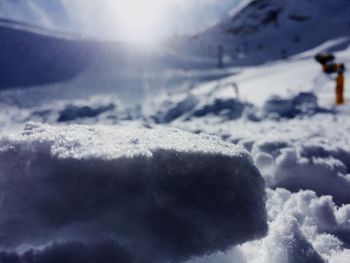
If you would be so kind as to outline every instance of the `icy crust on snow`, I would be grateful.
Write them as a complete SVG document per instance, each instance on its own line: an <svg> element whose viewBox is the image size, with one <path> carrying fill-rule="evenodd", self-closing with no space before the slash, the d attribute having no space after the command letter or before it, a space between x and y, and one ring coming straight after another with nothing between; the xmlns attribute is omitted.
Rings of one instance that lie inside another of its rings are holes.
<svg viewBox="0 0 350 263"><path fill-rule="evenodd" d="M101 240L112 240L116 243L107 247L120 247L138 263L147 258L149 262L159 262L178 261L196 255L202 255L228 249L237 244L263 237L267 231L264 181L248 153L242 148L208 135L195 135L175 129L151 129L119 128L103 126L72 126L58 127L29 123L21 134L0 138L0 165L1 169L0 188L0 244L2 248L17 251L21 248L36 247L52 242L59 242L46 248L50 251L64 250L66 242L77 242L74 247L83 254L90 253L88 248ZM40 258L41 252L32 252ZM4 257L12 255L4 253Z"/></svg>
<svg viewBox="0 0 350 263"><path fill-rule="evenodd" d="M213 156L217 155L226 156L230 158L240 158L248 162L252 163L250 156L246 153L242 147L227 143L215 136L207 135L196 135L176 129L156 128L158 129L140 129L128 127L120 128L112 128L109 126L85 126L75 125L63 127L44 125L32 122L26 124L24 129L20 136L9 136L4 138L0 141L3 145L10 144L14 147L24 147L27 145L34 150L38 145L49 147L52 155L62 159L93 159L93 158L105 160L142 157L152 157L160 151L194 154Z"/></svg>

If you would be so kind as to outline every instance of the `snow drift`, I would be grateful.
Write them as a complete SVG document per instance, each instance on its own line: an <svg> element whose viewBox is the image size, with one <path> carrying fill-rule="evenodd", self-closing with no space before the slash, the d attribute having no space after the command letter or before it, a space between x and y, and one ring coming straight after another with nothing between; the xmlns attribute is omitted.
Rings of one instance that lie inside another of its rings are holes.
<svg viewBox="0 0 350 263"><path fill-rule="evenodd" d="M277 96L270 96L261 108L242 99L234 98L234 91L232 84L226 83L222 85L215 85L215 83L211 83L196 88L189 92L180 92L171 96L158 98L157 100L162 102L157 105L152 105L154 113L152 117L157 123L170 123L176 120L181 121L189 121L197 118L210 117L216 116L222 122L230 121L244 118L253 121L263 121L267 119L293 118L307 116L311 116L320 113L334 113L334 110L330 110L319 106L317 96L312 92L302 92L284 97Z"/></svg>
<svg viewBox="0 0 350 263"><path fill-rule="evenodd" d="M247 152L241 148L207 135L195 135L177 130L161 129L141 129L79 126L55 127L29 123L20 135L0 139L0 165L1 169L0 190L1 209L0 222L0 244L2 248L18 252L20 244L34 248L54 242L60 244L52 246L57 248L70 242L78 242L78 252L101 240L113 240L137 261L156 262L174 261L227 249L235 245L264 236L267 229L266 221L264 181ZM43 248L53 250L51 245Z"/></svg>
<svg viewBox="0 0 350 263"><path fill-rule="evenodd" d="M325 142L318 142L315 140L306 141L292 144L284 140L274 140L266 139L255 143L252 150L256 163L263 173L269 187L283 187L290 190L295 191L302 189L311 189L315 191L320 195L332 195L335 201L340 204L350 202L350 194L349 190L350 184L350 177L348 173L350 165L350 155L348 151L344 149L330 145Z"/></svg>
<svg viewBox="0 0 350 263"><path fill-rule="evenodd" d="M234 96L235 92L231 82L231 85L217 85L213 86L209 85L204 85L193 89L189 92L179 92L165 98L161 97L156 100L161 102L157 105L152 105L154 113L152 117L158 123L169 123L175 120L188 121L197 118L201 118L209 116L218 116L224 121L239 119L247 112L254 110L254 106L248 102L241 100Z"/></svg>
<svg viewBox="0 0 350 263"><path fill-rule="evenodd" d="M333 263L348 262L349 251L349 235L350 205L345 205L340 207L335 205L331 196L324 196L318 197L314 191L301 191L294 193L282 188L275 189L267 189L267 200L266 204L268 212L269 233L264 239L248 242L225 253L220 252L209 256L195 258L185 263L209 263L213 262L224 263L232 262L237 263L304 263L315 262L319 263L328 262Z"/></svg>
<svg viewBox="0 0 350 263"><path fill-rule="evenodd" d="M287 118L294 118L300 116L308 115L310 116L319 113L332 113L332 111L327 109L321 108L318 104L318 99L316 95L312 92L300 92L300 93L289 98L282 98L279 96L273 96L266 101L262 110L262 115L265 119L266 117Z"/></svg>
<svg viewBox="0 0 350 263"><path fill-rule="evenodd" d="M349 236L349 205L338 207L334 204L331 196L325 196L319 197L312 191L301 191L297 193L292 193L284 189L269 190L267 203L269 227L269 235L264 239L248 243L240 247L241 251L245 256L248 262L267 263L296 262L300 263L305 262L346 262L348 252L349 240L343 237Z"/></svg>
<svg viewBox="0 0 350 263"><path fill-rule="evenodd" d="M94 124L106 124L110 125L133 120L143 125L148 125L145 117L142 113L142 108L138 105L134 106L126 105L116 96L108 95L110 96L94 96L87 99L58 100L54 100L48 103L33 107L18 106L14 103L1 103L0 110L0 132L6 133L7 130L12 130L16 125L20 131L24 123L31 122L29 121L50 124L58 124L62 125L77 124L93 125Z"/></svg>

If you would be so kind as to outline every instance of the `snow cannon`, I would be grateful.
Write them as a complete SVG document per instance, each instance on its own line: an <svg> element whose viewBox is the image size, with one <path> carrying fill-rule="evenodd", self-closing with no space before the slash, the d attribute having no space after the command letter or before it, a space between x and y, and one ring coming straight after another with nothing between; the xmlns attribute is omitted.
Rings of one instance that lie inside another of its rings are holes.
<svg viewBox="0 0 350 263"><path fill-rule="evenodd" d="M345 70L345 66L344 63L334 63L335 57L333 54L327 53L320 53L315 56L315 60L320 63L323 67L323 69L324 73L329 74L335 74L333 73L343 74Z"/></svg>
<svg viewBox="0 0 350 263"><path fill-rule="evenodd" d="M341 105L345 103L344 96L344 88L345 82L344 73L346 68L345 67L344 63L334 63L335 57L333 54L329 53L320 53L315 56L315 60L321 64L323 68L323 72L328 75L335 74L337 74L337 77L335 78L336 84L336 103L337 105Z"/></svg>
<svg viewBox="0 0 350 263"><path fill-rule="evenodd" d="M318 54L314 57L316 61L320 63L322 65L324 65L331 62L335 60L335 56L333 54L327 53L320 53Z"/></svg>

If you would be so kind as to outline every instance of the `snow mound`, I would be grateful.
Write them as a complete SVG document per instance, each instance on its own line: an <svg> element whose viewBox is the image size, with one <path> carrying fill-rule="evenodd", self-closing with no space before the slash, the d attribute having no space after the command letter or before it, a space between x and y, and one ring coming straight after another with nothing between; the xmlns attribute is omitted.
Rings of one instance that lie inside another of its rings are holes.
<svg viewBox="0 0 350 263"><path fill-rule="evenodd" d="M99 115L109 111L111 111L115 109L115 105L113 104L103 105L95 107L84 106L80 106L69 104L60 112L60 115L57 121L60 122L64 122L73 121L77 119L84 118L91 118L98 117Z"/></svg>
<svg viewBox="0 0 350 263"><path fill-rule="evenodd" d="M301 191L297 193L292 193L284 189L269 190L267 203L269 227L269 234L265 239L248 243L240 247L241 251L249 262L270 263L294 262L298 263L307 262L343 262L348 250L343 248L349 246L349 242L342 237L349 235L348 220L350 219L349 206L337 207L334 203L331 196L325 196L319 197L312 191Z"/></svg>
<svg viewBox="0 0 350 263"><path fill-rule="evenodd" d="M69 124L84 124L88 125L97 124L117 124L128 121L133 120L137 121L141 124L147 124L140 105L124 105L117 96L109 95L97 95L84 99L62 100L57 100L34 107L17 106L10 103L1 103L0 110L0 125L4 132L7 130L12 130L14 126L18 126L20 130L26 122L36 122L50 124L68 125Z"/></svg>
<svg viewBox="0 0 350 263"><path fill-rule="evenodd" d="M310 262L319 263L325 262L303 235L295 218L287 218L282 216L271 223L271 230L269 236L266 238L265 243L267 254L268 262L285 262L287 258L288 262L306 263Z"/></svg>
<svg viewBox="0 0 350 263"><path fill-rule="evenodd" d="M263 108L263 117L291 118L295 118L296 116L309 115L313 115L319 113L331 112L318 106L318 99L316 95L312 92L302 92L290 98L282 98L278 96L274 96L267 100Z"/></svg>
<svg viewBox="0 0 350 263"><path fill-rule="evenodd" d="M196 88L189 92L182 92L166 98L156 107L156 113L153 117L157 123L169 123L175 120L181 120L188 121L194 118L200 118L210 116L218 116L222 121L233 120L241 118L244 114L246 112L253 108L253 105L247 102L239 100L240 99L234 97L235 91L233 87L229 85L204 86L202 87Z"/></svg>
<svg viewBox="0 0 350 263"><path fill-rule="evenodd" d="M120 100L118 97L111 95L107 96L93 96L87 99L83 100L62 101L56 105L56 108L51 106L50 114L52 121L48 123L67 123L90 124L98 123L111 124L115 124L121 121L137 119L142 119L141 109L137 106L127 108ZM40 118L40 113L43 112L45 117L46 108L42 108L37 111L32 113L27 120L34 120L40 122L47 122L46 118Z"/></svg>
<svg viewBox="0 0 350 263"><path fill-rule="evenodd" d="M166 99L159 105L153 118L157 123L169 123L193 110L198 103L200 101L192 94L188 94L184 95L178 96L174 98L168 98Z"/></svg>
<svg viewBox="0 0 350 263"><path fill-rule="evenodd" d="M185 92L170 96L163 100L158 106L153 106L155 113L152 118L158 123L170 123L176 120L181 121L189 121L195 118L212 117L216 117L222 122L236 120L242 118L254 121L263 121L267 118L277 119L282 118L294 118L302 116L311 116L320 113L332 113L332 111L319 106L317 96L312 92L301 92L293 96L285 98L278 96L273 96L268 99L262 108L256 107L252 104L234 97L234 90L229 84L221 85L213 85L212 83L206 86L204 85L186 93Z"/></svg>
<svg viewBox="0 0 350 263"><path fill-rule="evenodd" d="M266 139L260 140L253 145L252 153L257 164L264 176L268 185L273 188L278 187L282 187L293 191L297 191L301 189L310 189L315 191L320 195L332 195L337 203L350 203L350 194L349 190L350 184L350 177L348 173L350 166L350 153L342 148L335 147L328 143L314 140L308 142L292 143L286 140L278 140Z"/></svg>
<svg viewBox="0 0 350 263"><path fill-rule="evenodd" d="M286 189L278 188L276 189L267 189L267 202L269 233L264 239L248 242L225 253L217 253L213 255L195 258L187 263L208 263L212 262L225 263L231 262L244 263L304 263L313 262L317 263L328 262L347 262L349 253L349 234L350 206L346 205L340 207L335 205L331 196L324 196L318 197L314 191L301 191L296 193L292 193Z"/></svg>
<svg viewBox="0 0 350 263"><path fill-rule="evenodd" d="M252 107L252 105L243 102L237 99L233 98L225 98L227 99L220 98L216 98L214 99L208 103L200 105L193 113L194 118L195 117L203 117L211 114L216 115L222 116L224 121L225 120L232 120L240 118L243 114L245 109L249 107Z"/></svg>
<svg viewBox="0 0 350 263"><path fill-rule="evenodd" d="M331 196L324 196L318 197L314 191L301 191L297 193L292 193L284 189L278 189L274 191L270 190L269 189L268 194L269 197L267 203L269 220L273 220L280 215L286 215L294 217L297 221L301 228L312 242L315 244L315 248L321 252L330 251L332 250L323 245L325 237L317 237L318 234L328 234L337 239L339 244L347 246L350 246L350 241L348 237L350 233L349 223L350 215L350 205L336 206Z"/></svg>
<svg viewBox="0 0 350 263"><path fill-rule="evenodd" d="M0 184L1 213L0 218L0 246L4 249L17 250L21 244L37 247L52 242L68 243L73 242L95 243L101 240L114 240L138 261L142 258L149 258L151 262L161 262L183 259L196 255L210 254L264 236L267 230L265 204L265 188L264 181L248 153L241 148L209 135L196 135L173 129L147 129L77 126L57 127L28 123L20 135L0 138L0 165L2 173Z"/></svg>

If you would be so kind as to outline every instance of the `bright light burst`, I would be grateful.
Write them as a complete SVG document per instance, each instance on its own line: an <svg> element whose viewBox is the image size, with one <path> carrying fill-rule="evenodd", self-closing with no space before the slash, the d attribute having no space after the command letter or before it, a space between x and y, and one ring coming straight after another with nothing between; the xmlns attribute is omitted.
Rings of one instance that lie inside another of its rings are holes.
<svg viewBox="0 0 350 263"><path fill-rule="evenodd" d="M166 14L169 10L170 6L170 1L164 0L126 0L122 1L115 1L119 4L114 5L114 10L116 13L116 22L121 33L124 37L130 40L141 42L150 42L154 41L160 37L161 33L165 26L166 20Z"/></svg>
<svg viewBox="0 0 350 263"><path fill-rule="evenodd" d="M173 35L177 33L192 33L204 28L213 22L217 18L219 10L216 7L219 3L226 3L224 10L228 9L228 2L239 0L87 0L59 0L63 5L66 12L67 12L73 28L83 34L109 40L125 40L144 43L157 42L161 37L165 38Z"/></svg>

